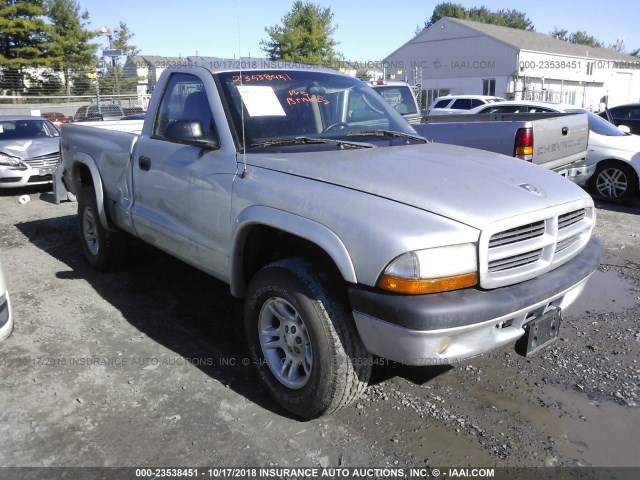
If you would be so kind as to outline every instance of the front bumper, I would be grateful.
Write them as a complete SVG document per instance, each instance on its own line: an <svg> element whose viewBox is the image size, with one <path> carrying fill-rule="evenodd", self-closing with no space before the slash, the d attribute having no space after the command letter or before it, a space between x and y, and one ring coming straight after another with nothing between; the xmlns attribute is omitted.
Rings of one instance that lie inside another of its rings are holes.
<svg viewBox="0 0 640 480"><path fill-rule="evenodd" d="M38 185L50 183L52 182L52 173L55 167L49 167L41 169L28 166L24 169L20 169L15 167L4 166L0 166L0 188L17 188L34 185Z"/></svg>
<svg viewBox="0 0 640 480"><path fill-rule="evenodd" d="M436 294L411 296L394 294L353 285L349 290L349 296L357 329L366 348L373 354L410 365L431 365L452 363L482 354L504 345L514 342L524 334L524 325L552 309L565 309L578 298L589 278L599 265L602 249L600 242L593 237L580 254L565 264L539 277L517 284L491 290L467 289Z"/></svg>

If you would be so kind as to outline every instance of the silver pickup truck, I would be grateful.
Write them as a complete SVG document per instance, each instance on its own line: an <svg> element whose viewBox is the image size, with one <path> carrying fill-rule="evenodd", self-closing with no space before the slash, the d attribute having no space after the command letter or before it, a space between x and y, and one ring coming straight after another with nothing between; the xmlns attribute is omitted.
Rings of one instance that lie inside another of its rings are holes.
<svg viewBox="0 0 640 480"><path fill-rule="evenodd" d="M88 262L97 269L112 269L127 263L129 237L135 236L230 284L231 295L245 299L245 329L249 349L261 382L278 403L297 416L311 419L354 402L366 387L373 363L380 357L412 365L451 364L512 343L527 354L557 337L562 311L577 298L600 261L601 245L590 236L596 219L592 199L577 186L548 170L489 152L448 145L429 144L378 94L357 79L329 70L306 66L272 68L271 63L251 62L251 68L240 70L235 60L221 65L204 63L168 68L161 76L139 135L73 124L62 129L61 151L66 187L77 195L81 245Z"/></svg>
<svg viewBox="0 0 640 480"><path fill-rule="evenodd" d="M583 113L563 114L533 113L515 114L467 115L469 114L425 116L420 124L414 126L417 132L426 138L437 143L450 144L482 149L518 158L554 171L580 185L584 184L596 168L586 166L587 143L589 130L587 115Z"/></svg>

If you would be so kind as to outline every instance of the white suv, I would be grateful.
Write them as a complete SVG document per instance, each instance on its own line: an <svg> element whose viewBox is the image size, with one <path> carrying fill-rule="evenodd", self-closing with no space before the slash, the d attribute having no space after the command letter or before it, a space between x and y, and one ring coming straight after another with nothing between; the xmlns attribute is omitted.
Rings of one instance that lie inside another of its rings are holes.
<svg viewBox="0 0 640 480"><path fill-rule="evenodd" d="M446 95L448 96L437 97L430 106L427 111L427 115L438 115L464 113L468 110L487 104L504 100L503 98L494 96L474 95Z"/></svg>

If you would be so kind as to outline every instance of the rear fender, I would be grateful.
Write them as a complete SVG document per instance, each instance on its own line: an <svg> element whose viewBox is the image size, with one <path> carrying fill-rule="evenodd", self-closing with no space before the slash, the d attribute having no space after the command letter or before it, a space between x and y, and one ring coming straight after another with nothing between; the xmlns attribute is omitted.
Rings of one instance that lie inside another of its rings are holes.
<svg viewBox="0 0 640 480"><path fill-rule="evenodd" d="M99 170L93 158L86 154L82 153L78 153L74 156L73 163L73 175L76 191L79 194L82 188L81 181L76 169L80 168L78 164L84 165L90 172L92 179L93 187L95 192L98 211L100 221L103 227L109 230L115 230L110 226L105 208L105 196Z"/></svg>

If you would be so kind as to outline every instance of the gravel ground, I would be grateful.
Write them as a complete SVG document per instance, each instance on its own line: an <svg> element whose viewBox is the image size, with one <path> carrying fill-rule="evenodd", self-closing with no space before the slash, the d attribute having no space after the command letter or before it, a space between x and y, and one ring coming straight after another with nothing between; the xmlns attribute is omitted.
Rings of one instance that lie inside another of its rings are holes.
<svg viewBox="0 0 640 480"><path fill-rule="evenodd" d="M0 193L0 252L10 287L15 317L15 332L0 348L0 466L199 466L376 467L619 466L639 466L640 338L640 208L599 202L596 234L605 246L604 260L579 301L566 312L558 341L526 359L507 347L452 367L415 368L382 361L374 368L372 385L357 404L330 417L301 423L278 408L261 388L249 362L237 327L242 306L229 295L228 287L150 247L135 244L135 263L125 270L108 274L95 273L85 264L77 237L76 204L66 202L56 206L46 188ZM20 206L18 196L28 193L32 201Z"/></svg>

